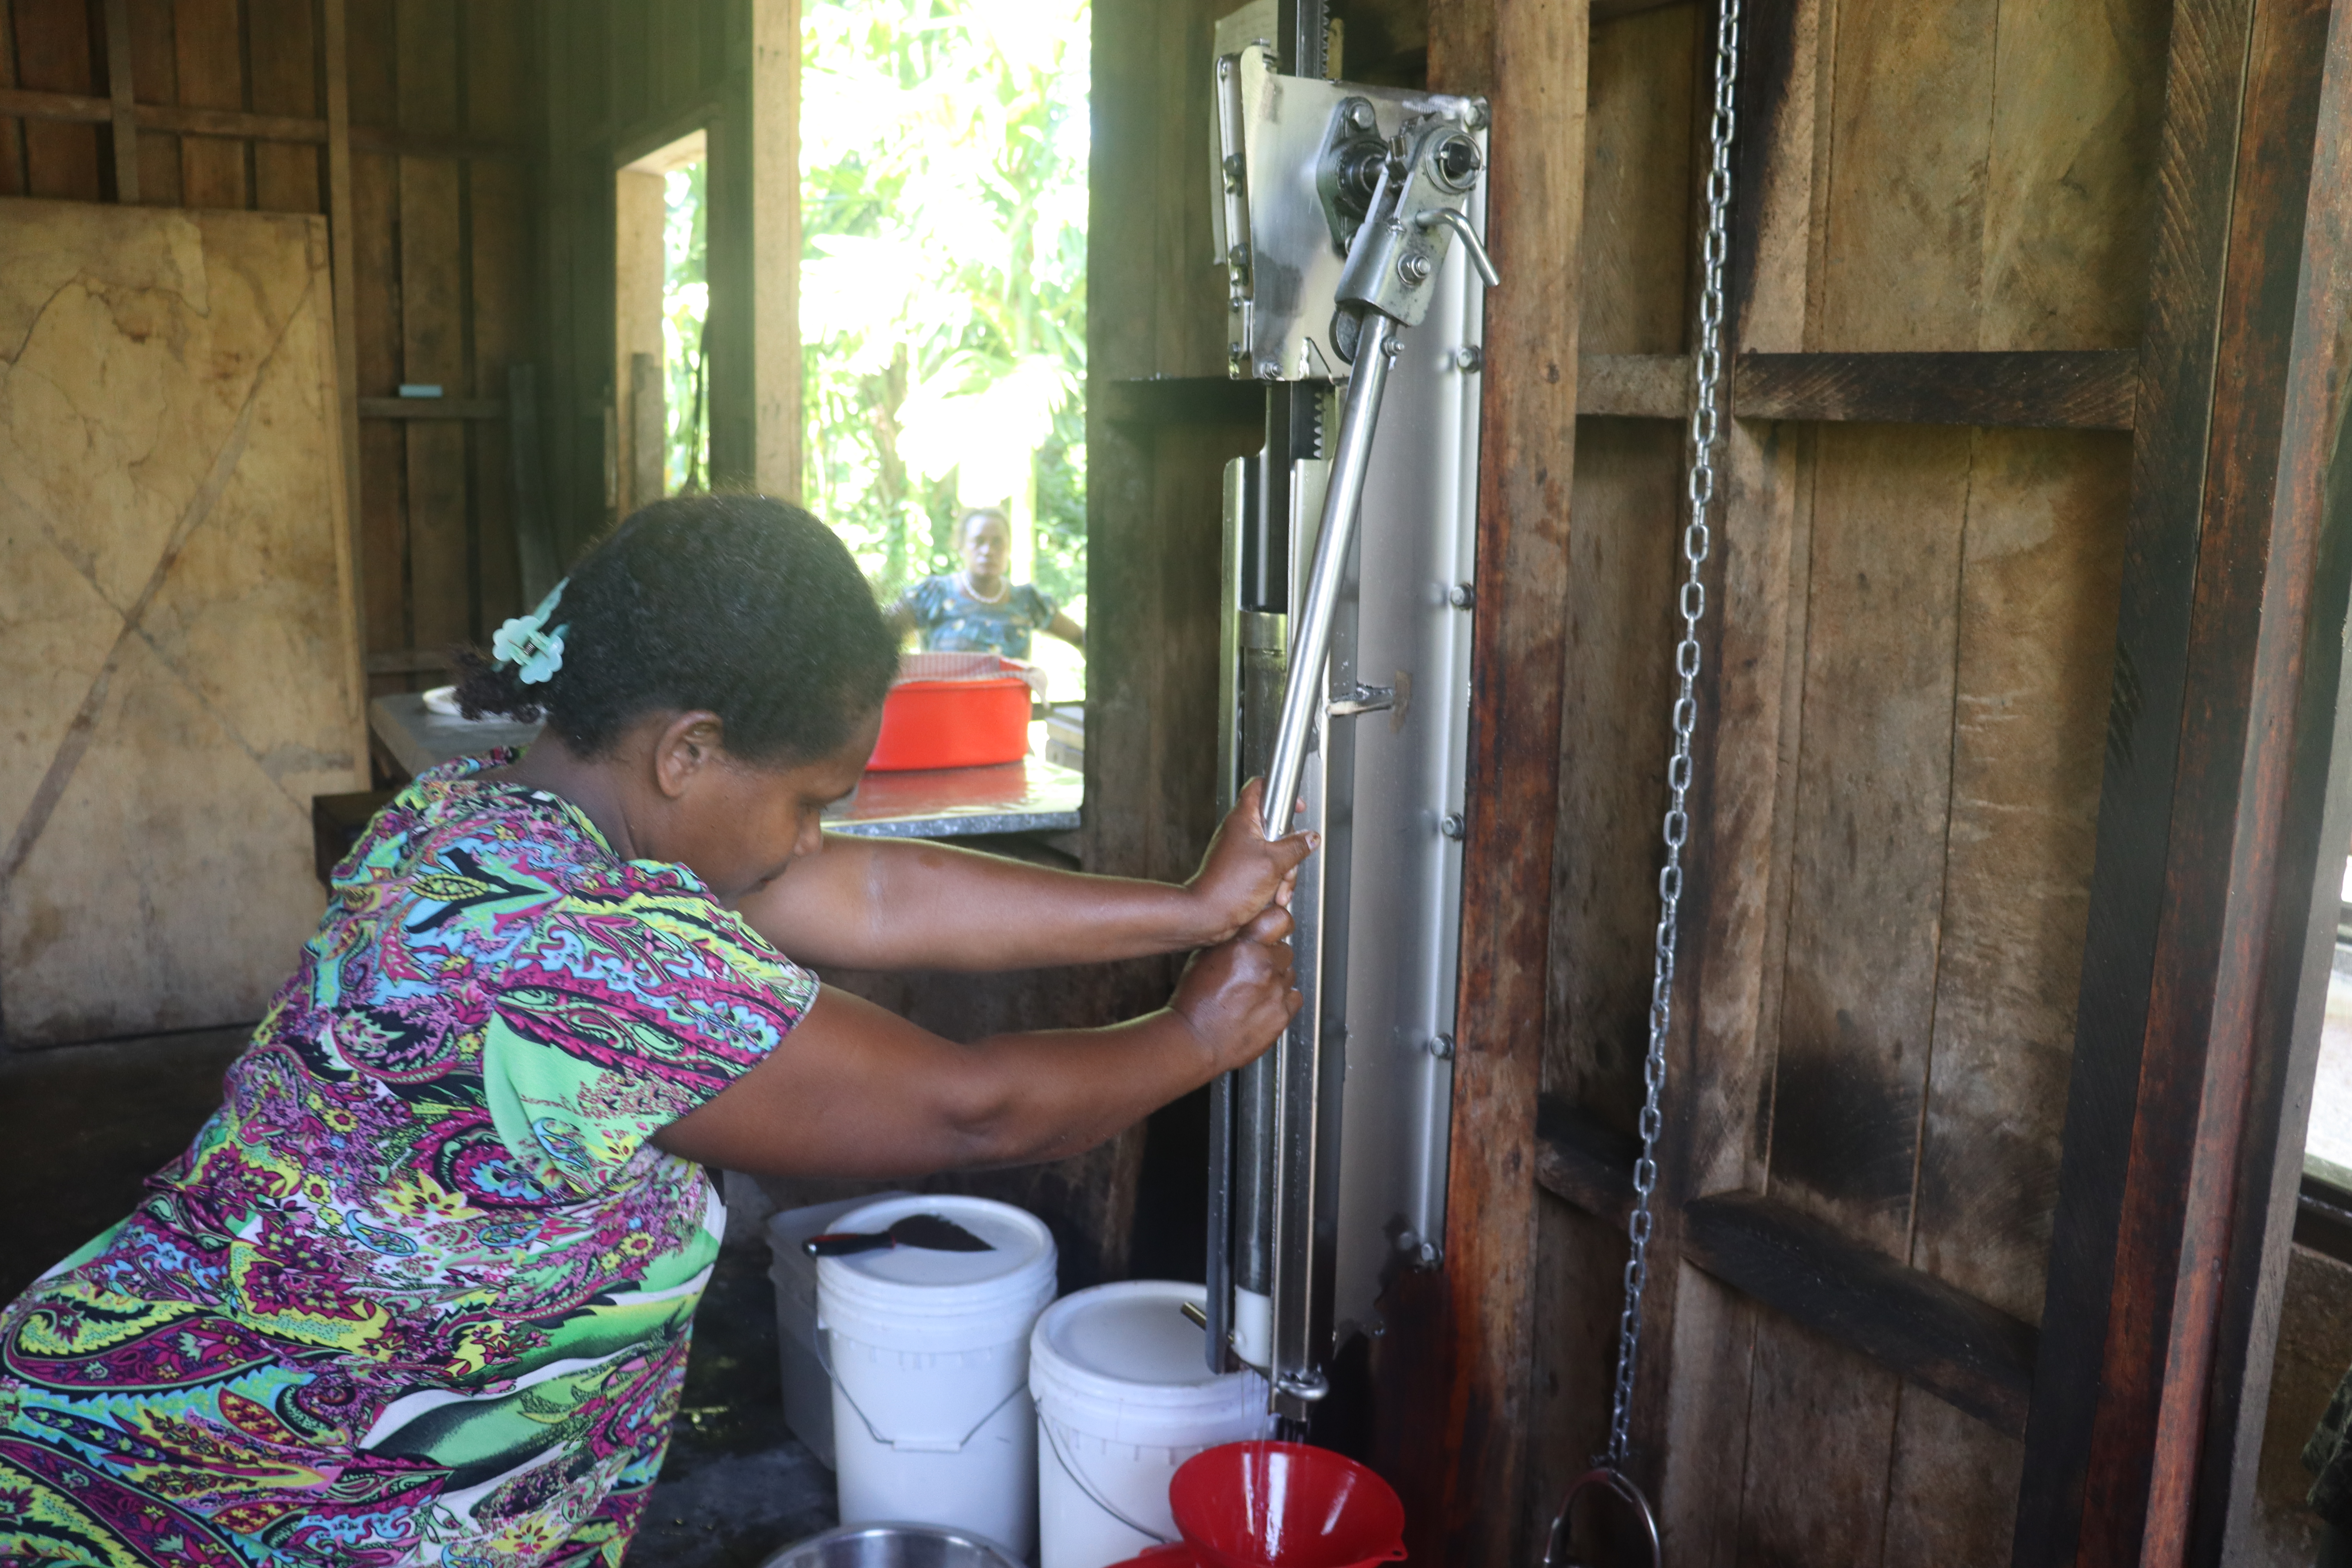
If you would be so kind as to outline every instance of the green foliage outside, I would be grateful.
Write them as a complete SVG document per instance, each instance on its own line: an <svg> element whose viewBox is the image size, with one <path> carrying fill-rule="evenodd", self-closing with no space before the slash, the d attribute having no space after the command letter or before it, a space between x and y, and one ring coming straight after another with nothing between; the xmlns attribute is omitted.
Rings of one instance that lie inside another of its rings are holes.
<svg viewBox="0 0 2352 1568"><path fill-rule="evenodd" d="M709 487L709 412L704 377L704 324L708 318L707 226L705 201L707 159L665 175L663 335L667 446L665 457L665 489L671 494L704 489Z"/></svg>
<svg viewBox="0 0 2352 1568"><path fill-rule="evenodd" d="M803 275L806 501L849 542L886 603L915 578L956 568L950 529L960 506L1013 499L1016 511L1034 507L1034 582L1066 605L1085 595L1085 228L1087 217L1088 16L1086 0L805 0L802 126L804 251Z"/></svg>

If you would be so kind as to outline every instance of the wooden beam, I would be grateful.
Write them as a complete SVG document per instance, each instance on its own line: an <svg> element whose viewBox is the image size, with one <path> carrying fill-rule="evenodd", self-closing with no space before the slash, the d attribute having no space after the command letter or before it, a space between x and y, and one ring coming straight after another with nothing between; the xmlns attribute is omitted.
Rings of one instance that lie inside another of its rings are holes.
<svg viewBox="0 0 2352 1568"><path fill-rule="evenodd" d="M1431 9L1429 85L1444 91L1488 96L1497 127L1488 188L1487 238L1498 256L1544 259L1507 272L1487 302L1481 423L1462 931L1443 1269L1402 1279L1384 1299L1391 1325L1373 1360L1381 1419L1373 1447L1380 1469L1404 1494L1412 1558L1463 1568L1503 1568L1529 1560L1522 1498L1533 1335L1536 1252L1535 1127L1547 1016L1549 910L1559 789L1570 480L1574 466L1590 18L1585 0L1467 0Z"/></svg>
<svg viewBox="0 0 2352 1568"><path fill-rule="evenodd" d="M2229 1324L2222 1294L2242 1164L2253 1095L2255 1058L2281 1046L2260 1004L2267 974L2305 944L2292 893L2315 785L2297 763L2320 721L2306 652L2340 636L2340 586L2320 574L2318 481L2335 440L2325 354L2304 327L2307 305L2342 287L2343 257L2305 247L2333 233L2351 195L2340 166L2313 185L2315 134L2334 20L2328 0L2181 0L2172 12L2165 121L2157 160L2150 295L2142 349L2113 701L2040 1356L2026 1439L2012 1561L2022 1568L2109 1568L2187 1562L2213 1373ZM2334 669L2326 669L2324 708L2332 725Z"/></svg>
<svg viewBox="0 0 2352 1568"><path fill-rule="evenodd" d="M748 78L749 201L754 412L753 474L758 486L768 494L798 498L803 493L803 354L799 323L800 268L759 264L761 259L803 254L799 135L803 32L800 0L770 0L750 7L751 64Z"/></svg>
<svg viewBox="0 0 2352 1568"><path fill-rule="evenodd" d="M1927 1274L1846 1238L1827 1224L1763 1194L1734 1192L1698 1198L1683 1206L1679 1230L1681 1256L1720 1281L1817 1332L1860 1351L1919 1386L2013 1437L2024 1430L2035 1358L2036 1331L2028 1324ZM1632 1171L1637 1142L1549 1096L1539 1109L1536 1178L1541 1187L1613 1227L1622 1225L1633 1197Z"/></svg>
<svg viewBox="0 0 2352 1568"><path fill-rule="evenodd" d="M1638 1140L1593 1120L1587 1112L1555 1096L1546 1095L1538 1102L1537 1131L1536 1179L1539 1186L1612 1226L1622 1226L1633 1201L1633 1169L1639 1152Z"/></svg>
<svg viewBox="0 0 2352 1568"><path fill-rule="evenodd" d="M1118 426L1148 428L1173 426L1262 426L1265 417L1266 391L1264 384L1236 381L1222 376L1156 376L1100 382L1097 384L1097 410L1104 420Z"/></svg>
<svg viewBox="0 0 2352 1568"><path fill-rule="evenodd" d="M2070 428L2130 429L2137 378L2137 355L2122 352L1984 352L1907 353L1742 353L1734 367L1732 407L1740 418Z"/></svg>
<svg viewBox="0 0 2352 1568"><path fill-rule="evenodd" d="M335 369L352 605L355 610L352 646L355 656L363 656L368 640L367 558L362 502L363 456L359 418L358 379L357 279L352 157L349 132L348 38L346 0L320 0L320 45L327 132L327 198L331 270Z"/></svg>
<svg viewBox="0 0 2352 1568"><path fill-rule="evenodd" d="M2347 449L2346 384L2352 374L2352 5L2331 5L2305 216L2272 524L2274 564L2293 585L2298 564L2308 563L2310 597L2291 685L2249 716L2252 731L2290 730L2271 752L2274 772L2284 773L2264 962L2243 977L2252 996L2252 1061L2247 1076L2240 1155L2230 1172L2229 1251L2220 1271L2204 1436L2187 1555L2194 1563L2241 1563L2258 1555L2266 1532L2257 1492L2283 1301L2303 1190L2307 1123L2342 903L2334 860L2352 833L2352 692L2344 682L2344 627L2352 601L2347 522L2352 520L2352 449Z"/></svg>
<svg viewBox="0 0 2352 1568"><path fill-rule="evenodd" d="M1681 420L1689 417L1694 388L1694 361L1687 355L1584 354L1580 357L1578 399L1580 416L1612 416Z"/></svg>
<svg viewBox="0 0 2352 1568"><path fill-rule="evenodd" d="M2137 386L2137 355L2124 352L1990 352L1935 353L1743 353L1734 362L1731 408L1738 419L1808 422L1866 422L2063 428L2130 429ZM1682 419L1690 412L1693 370L1689 356L1585 355L1580 361L1579 410L1588 416Z"/></svg>
<svg viewBox="0 0 2352 1568"><path fill-rule="evenodd" d="M140 203L140 189L129 0L106 0L103 8L115 199L121 205Z"/></svg>
<svg viewBox="0 0 2352 1568"><path fill-rule="evenodd" d="M1913 1384L2013 1437L2024 1432L2038 1338L2032 1327L1923 1272L1854 1243L1790 1205L1757 1194L1739 1193L1698 1199L1685 1206L1683 1255L1698 1268L1804 1325L1872 1358Z"/></svg>
<svg viewBox="0 0 2352 1568"><path fill-rule="evenodd" d="M369 397L358 399L358 415L362 418L416 420L498 420L509 417L509 408L505 402L494 399Z"/></svg>
<svg viewBox="0 0 2352 1568"><path fill-rule="evenodd" d="M173 133L322 145L330 144L329 120L174 105L132 103L129 113L137 129ZM422 157L483 158L526 161L536 157L534 150L520 144L467 136L427 134L379 126L351 126L351 143L359 150ZM0 88L0 115L42 121L110 123L118 120L117 105L110 100L94 96Z"/></svg>

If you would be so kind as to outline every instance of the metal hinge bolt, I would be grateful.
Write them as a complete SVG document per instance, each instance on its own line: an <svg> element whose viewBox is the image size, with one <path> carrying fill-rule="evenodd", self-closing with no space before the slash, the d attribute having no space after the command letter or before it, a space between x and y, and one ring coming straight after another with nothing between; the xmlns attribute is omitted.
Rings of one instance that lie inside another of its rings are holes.
<svg viewBox="0 0 2352 1568"><path fill-rule="evenodd" d="M1440 821L1440 831L1444 837L1450 840L1459 841L1464 838L1466 826L1463 813L1447 813Z"/></svg>

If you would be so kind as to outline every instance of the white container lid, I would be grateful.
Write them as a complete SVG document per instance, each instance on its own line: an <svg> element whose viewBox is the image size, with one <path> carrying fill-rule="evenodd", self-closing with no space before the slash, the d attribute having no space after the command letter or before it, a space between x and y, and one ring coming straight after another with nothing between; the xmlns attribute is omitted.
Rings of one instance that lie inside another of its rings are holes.
<svg viewBox="0 0 2352 1568"><path fill-rule="evenodd" d="M1184 1303L1205 1307L1204 1287L1172 1281L1130 1281L1078 1291L1050 1307L1039 1320L1031 1341L1030 1385L1041 1415L1107 1440L1143 1446L1180 1447L1233 1440L1259 1434L1268 1418L1267 1384L1254 1371L1213 1374L1205 1364L1203 1331L1181 1311Z"/></svg>
<svg viewBox="0 0 2352 1568"><path fill-rule="evenodd" d="M876 1202L840 1216L829 1228L843 1232L880 1231L910 1214L934 1215L952 1222L990 1244L990 1250L961 1252L900 1247L818 1259L818 1315L821 1327L884 1348L934 1351L976 1349L1024 1338L1035 1314L1055 1293L1056 1252L1050 1231L1035 1216L1010 1205L971 1196L916 1194Z"/></svg>

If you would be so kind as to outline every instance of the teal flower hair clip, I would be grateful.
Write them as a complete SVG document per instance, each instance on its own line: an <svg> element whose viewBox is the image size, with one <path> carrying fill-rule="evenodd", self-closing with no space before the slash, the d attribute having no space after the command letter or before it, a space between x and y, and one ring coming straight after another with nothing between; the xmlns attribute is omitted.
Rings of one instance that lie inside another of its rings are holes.
<svg viewBox="0 0 2352 1568"><path fill-rule="evenodd" d="M558 583L531 614L509 619L500 626L492 640L492 653L499 662L518 665L518 679L526 685L546 682L561 667L568 623L547 631L545 625L568 584L568 578Z"/></svg>

